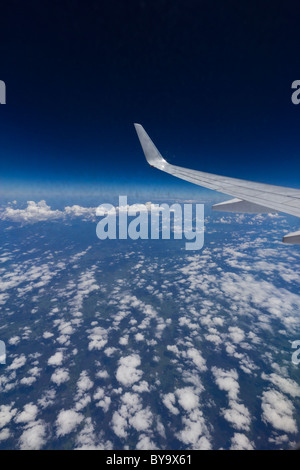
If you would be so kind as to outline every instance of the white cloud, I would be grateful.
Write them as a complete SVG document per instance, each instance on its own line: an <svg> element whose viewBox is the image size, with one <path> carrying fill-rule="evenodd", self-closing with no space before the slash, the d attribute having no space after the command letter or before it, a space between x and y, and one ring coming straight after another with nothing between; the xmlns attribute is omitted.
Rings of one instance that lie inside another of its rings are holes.
<svg viewBox="0 0 300 470"><path fill-rule="evenodd" d="M262 411L263 409L262 419L266 422L270 423L275 429L284 431L290 433L297 433L297 427L295 419L293 418L293 414L295 410L292 403L286 396L279 392L274 390L268 390L263 393L262 398Z"/></svg>
<svg viewBox="0 0 300 470"><path fill-rule="evenodd" d="M181 406L187 411L191 411L199 406L199 400L198 396L195 392L192 387L184 387L186 388L179 389L175 392L178 397L178 401Z"/></svg>
<svg viewBox="0 0 300 470"><path fill-rule="evenodd" d="M136 354L123 357L119 360L119 366L117 370L116 375L117 380L125 386L129 386L138 381L139 381L142 376L143 372L137 368L141 363L140 357Z"/></svg>
<svg viewBox="0 0 300 470"><path fill-rule="evenodd" d="M77 387L79 391L80 392L84 392L88 391L92 388L94 384L90 379L88 376L88 375L87 371L82 371L80 375L80 377L77 383Z"/></svg>
<svg viewBox="0 0 300 470"><path fill-rule="evenodd" d="M38 407L32 403L30 403L25 405L23 411L19 413L18 414L15 418L15 422L18 423L28 423L35 420L36 417L38 412Z"/></svg>
<svg viewBox="0 0 300 470"><path fill-rule="evenodd" d="M80 205L66 206L63 211L59 210L52 210L45 200L42 200L37 203L33 201L27 201L27 206L23 209L19 209L8 206L0 212L0 220L9 220L14 222L29 223L34 223L42 221L53 221L68 218L79 217L85 220L95 220L96 208L89 207L89 208L78 206Z"/></svg>
<svg viewBox="0 0 300 470"><path fill-rule="evenodd" d="M211 449L211 445L207 429L203 415L201 411L195 408L189 415L182 418L182 422L184 426L182 430L177 433L177 437L183 442L190 448L194 450L207 450Z"/></svg>
<svg viewBox="0 0 300 470"><path fill-rule="evenodd" d="M231 339L234 343L239 343L243 341L245 337L243 330L242 330L238 327L229 327L228 332L229 330L229 335Z"/></svg>
<svg viewBox="0 0 300 470"><path fill-rule="evenodd" d="M47 332L47 331L43 333L43 337L44 339L48 339L54 336L53 333L49 332Z"/></svg>
<svg viewBox="0 0 300 470"><path fill-rule="evenodd" d="M111 424L112 424L112 428L116 435L121 438L126 438L128 434L127 429L132 426L136 431L141 432L151 432L153 417L152 413L149 407L143 408L142 401L138 394L134 393L126 392L121 398L121 405L118 410L113 414Z"/></svg>
<svg viewBox="0 0 300 470"><path fill-rule="evenodd" d="M91 331L88 337L90 341L88 347L89 350L101 350L107 343L108 332L104 328L98 327L94 327Z"/></svg>
<svg viewBox="0 0 300 470"><path fill-rule="evenodd" d="M27 207L24 209L16 209L8 206L5 210L0 213L0 219L5 220L10 220L16 222L23 222L23 223L43 221L57 219L63 217L63 213L58 210L51 210L50 206L48 206L44 200L39 201L41 202L36 203L33 201L27 201Z"/></svg>
<svg viewBox="0 0 300 470"><path fill-rule="evenodd" d="M4 427L5 426L10 423L11 419L16 415L17 411L17 409L13 408L13 404L9 405L0 405L0 428Z"/></svg>
<svg viewBox="0 0 300 470"><path fill-rule="evenodd" d="M61 366L63 362L63 353L60 351L59 351L54 354L54 355L50 357L48 361L48 365L53 366Z"/></svg>
<svg viewBox="0 0 300 470"><path fill-rule="evenodd" d="M60 385L68 381L70 377L69 376L68 370L67 370L63 368L59 368L55 370L51 377L51 381L57 385L59 386Z"/></svg>
<svg viewBox="0 0 300 470"><path fill-rule="evenodd" d="M190 358L200 371L206 371L207 367L206 366L206 362L197 349L193 348L189 348L187 351L187 357Z"/></svg>
<svg viewBox="0 0 300 470"><path fill-rule="evenodd" d="M56 420L57 434L58 437L63 436L70 433L75 430L85 417L80 413L79 413L74 410L70 409L70 410L61 410Z"/></svg>
<svg viewBox="0 0 300 470"><path fill-rule="evenodd" d="M11 435L9 429L5 428L0 431L0 442L8 439Z"/></svg>
<svg viewBox="0 0 300 470"><path fill-rule="evenodd" d="M156 445L154 443L150 438L150 437L143 434L140 437L139 435L139 440L136 446L136 450L153 450L157 449Z"/></svg>
<svg viewBox="0 0 300 470"><path fill-rule="evenodd" d="M227 371L216 367L212 367L212 372L215 378L216 383L220 389L226 391L230 399L236 399L238 395L239 391L238 376L237 371L233 369Z"/></svg>
<svg viewBox="0 0 300 470"><path fill-rule="evenodd" d="M244 405L235 401L231 400L229 402L229 408L221 411L224 417L235 429L249 431L250 429L251 419L249 411Z"/></svg>
<svg viewBox="0 0 300 470"><path fill-rule="evenodd" d="M246 435L239 433L235 433L232 439L231 440L231 445L230 450L253 450L254 448L253 443L249 441L249 440Z"/></svg>
<svg viewBox="0 0 300 470"><path fill-rule="evenodd" d="M167 393L169 394L164 395L162 399L163 403L168 409L172 414L177 415L179 414L179 410L175 407L176 401L176 399L175 394L171 393Z"/></svg>
<svg viewBox="0 0 300 470"><path fill-rule="evenodd" d="M26 362L26 358L24 354L21 354L20 356L14 359L12 363L7 369L10 370L16 370L24 366Z"/></svg>
<svg viewBox="0 0 300 470"><path fill-rule="evenodd" d="M46 441L46 425L40 420L36 422L30 422L21 436L19 441L20 449L23 450L40 450L44 445Z"/></svg>
<svg viewBox="0 0 300 470"><path fill-rule="evenodd" d="M20 340L20 337L19 336L15 336L11 338L9 338L11 339L7 342L11 345L17 346L15 345L19 344Z"/></svg>
<svg viewBox="0 0 300 470"><path fill-rule="evenodd" d="M282 377L275 373L268 375L264 373L262 373L262 377L264 380L268 380L274 385L278 387L281 392L288 394L294 398L299 397L300 397L300 386L294 381L288 378L286 378Z"/></svg>

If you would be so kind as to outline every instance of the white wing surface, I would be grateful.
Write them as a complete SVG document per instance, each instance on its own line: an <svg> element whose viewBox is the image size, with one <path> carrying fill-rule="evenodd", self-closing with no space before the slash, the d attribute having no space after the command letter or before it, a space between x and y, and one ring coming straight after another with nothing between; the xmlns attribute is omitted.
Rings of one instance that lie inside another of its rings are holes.
<svg viewBox="0 0 300 470"><path fill-rule="evenodd" d="M222 176L189 169L169 164L162 156L144 129L140 124L134 124L137 133L146 158L150 165L179 178L200 186L210 189L232 196L234 199L214 205L212 209L228 212L257 213L281 212L300 217L300 190L260 183ZM300 232L295 232L285 236L282 242L296 244L300 244Z"/></svg>

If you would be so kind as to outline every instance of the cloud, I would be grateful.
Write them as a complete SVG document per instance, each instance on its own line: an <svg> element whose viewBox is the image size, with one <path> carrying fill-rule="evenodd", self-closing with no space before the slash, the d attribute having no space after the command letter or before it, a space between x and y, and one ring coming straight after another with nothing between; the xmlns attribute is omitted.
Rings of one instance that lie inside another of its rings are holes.
<svg viewBox="0 0 300 470"><path fill-rule="evenodd" d="M76 449L83 450L108 450L113 448L112 442L101 439L103 433L100 433L99 439L95 432L94 425L91 418L89 417L85 419L85 423L83 428L77 436L76 439L76 445L77 445Z"/></svg>
<svg viewBox="0 0 300 470"><path fill-rule="evenodd" d="M44 200L39 201L41 202L36 203L33 201L27 201L27 207L24 209L17 209L10 207L11 206L6 207L4 211L0 212L0 219L26 223L58 219L59 218L63 217L63 213L58 210L51 210L50 206L48 206Z"/></svg>
<svg viewBox="0 0 300 470"><path fill-rule="evenodd" d="M88 347L89 350L102 350L107 343L108 333L104 328L98 327L94 327L91 331L88 337L90 341Z"/></svg>
<svg viewBox="0 0 300 470"><path fill-rule="evenodd" d="M95 219L96 212L96 208L89 208L78 206L80 205L67 206L62 210L52 210L45 200L42 200L37 203L33 201L27 201L27 206L23 209L19 209L9 206L7 206L4 210L0 211L0 220L8 220L14 222L21 222L22 224L33 223L44 221L55 221L61 219L79 217L84 220L91 220Z"/></svg>
<svg viewBox="0 0 300 470"><path fill-rule="evenodd" d="M251 419L249 411L243 404L230 400L229 403L229 408L222 411L223 416L235 429L249 431L250 429Z"/></svg>
<svg viewBox="0 0 300 470"><path fill-rule="evenodd" d="M27 201L27 206L22 209L18 209L9 205L0 211L0 220L5 220L15 222L21 222L22 224L33 223L44 221L55 221L61 219L76 218L80 218L85 221L96 220L96 216L101 216L105 215L105 212L97 207L85 207L78 205L67 206L62 210L52 210L45 200L38 201L40 202ZM158 210L155 205L154 205L149 202L145 204L137 204L122 206L117 206L113 211L113 213L127 212L129 210L141 212L147 212L151 210Z"/></svg>
<svg viewBox="0 0 300 470"><path fill-rule="evenodd" d="M125 386L129 386L138 381L139 381L142 376L143 372L137 368L141 363L140 357L136 354L123 357L119 360L119 366L117 370L116 375L117 380Z"/></svg>
<svg viewBox="0 0 300 470"><path fill-rule="evenodd" d="M144 431L149 430L151 429L152 421L152 414L149 408L145 409L143 409L136 412L133 416L129 418L129 423L138 431Z"/></svg>
<svg viewBox="0 0 300 470"><path fill-rule="evenodd" d="M268 390L263 393L262 398L262 412L263 410L262 418L264 421L272 425L275 429L283 431L290 433L297 433L297 427L296 422L293 416L295 409L291 401L285 396L281 393L275 390Z"/></svg>
<svg viewBox="0 0 300 470"><path fill-rule="evenodd" d="M163 403L168 409L172 414L177 415L179 414L179 410L175 407L176 399L175 394L173 393L167 393L169 394L164 395L162 399Z"/></svg>
<svg viewBox="0 0 300 470"><path fill-rule="evenodd" d="M77 383L77 385L78 391L82 393L88 391L92 388L94 384L90 379L88 376L88 375L87 371L82 371L80 375L80 377Z"/></svg>
<svg viewBox="0 0 300 470"><path fill-rule="evenodd" d="M135 338L137 342L145 340L144 339L144 335L140 333L137 333L135 336Z"/></svg>
<svg viewBox="0 0 300 470"><path fill-rule="evenodd" d="M236 370L232 369L228 371L215 367L213 367L212 370L216 383L220 389L226 391L228 394L229 398L233 399L233 400L237 398L239 392L238 375Z"/></svg>
<svg viewBox="0 0 300 470"><path fill-rule="evenodd" d="M235 343L239 343L243 341L245 337L243 330L242 330L238 327L229 327L228 329L231 340Z"/></svg>
<svg viewBox="0 0 300 470"><path fill-rule="evenodd" d="M278 387L280 391L293 397L293 398L300 397L300 387L296 382L291 379L282 377L275 373L268 375L264 373L262 373L262 379L264 380L268 380L274 385Z"/></svg>
<svg viewBox="0 0 300 470"><path fill-rule="evenodd" d="M11 434L9 429L5 428L0 431L0 442L8 439L9 437L10 439Z"/></svg>
<svg viewBox="0 0 300 470"><path fill-rule="evenodd" d="M192 387L188 387L180 389L179 389L175 392L178 397L178 401L181 406L187 411L190 411L199 406L199 400L198 396L195 392Z"/></svg>
<svg viewBox="0 0 300 470"><path fill-rule="evenodd" d="M231 440L231 445L230 450L253 450L254 448L254 446L252 442L250 442L246 435L239 433L235 433L232 439Z"/></svg>
<svg viewBox="0 0 300 470"><path fill-rule="evenodd" d="M19 413L18 414L15 418L15 422L18 423L28 423L35 420L36 417L38 412L38 407L32 403L30 403L25 405L23 411Z"/></svg>
<svg viewBox="0 0 300 470"><path fill-rule="evenodd" d="M15 337L9 338L11 339L7 342L11 345L15 346L19 344L20 342L20 337L18 336L13 336Z"/></svg>
<svg viewBox="0 0 300 470"><path fill-rule="evenodd" d="M127 437L127 433L126 429L128 425L127 419L122 416L119 412L115 411L113 414L111 424L112 424L112 428L115 434L120 438L125 438Z"/></svg>
<svg viewBox="0 0 300 470"><path fill-rule="evenodd" d="M185 428L176 433L177 437L183 442L190 448L194 450L207 450L211 449L211 444L209 438L208 432L203 415L201 411L195 408L189 415L182 418L182 422Z"/></svg>
<svg viewBox="0 0 300 470"><path fill-rule="evenodd" d="M153 417L152 413L149 407L143 408L142 401L138 394L134 393L126 392L121 398L121 405L117 411L113 413L111 424L113 430L118 437L122 438L126 438L128 434L127 430L131 427L140 432L151 432L152 427Z"/></svg>
<svg viewBox="0 0 300 470"><path fill-rule="evenodd" d="M26 362L26 358L24 354L21 354L20 356L14 359L12 363L7 369L10 370L16 370L24 366Z"/></svg>
<svg viewBox="0 0 300 470"><path fill-rule="evenodd" d="M132 390L139 393L148 392L150 392L149 385L145 380L144 380L137 384L133 385Z"/></svg>
<svg viewBox="0 0 300 470"><path fill-rule="evenodd" d="M153 450L157 449L156 445L154 443L150 438L150 437L143 434L140 437L139 435L139 440L136 446L136 450Z"/></svg>
<svg viewBox="0 0 300 470"><path fill-rule="evenodd" d="M63 353L60 351L59 351L54 354L54 355L50 357L48 361L48 365L53 366L61 366L63 361Z"/></svg>
<svg viewBox="0 0 300 470"><path fill-rule="evenodd" d="M74 410L70 409L71 410L64 410L60 411L56 421L57 435L58 437L63 436L70 433L75 430L85 417L80 413L79 413Z"/></svg>
<svg viewBox="0 0 300 470"><path fill-rule="evenodd" d="M4 427L5 426L10 423L11 419L16 415L17 411L17 409L13 408L13 404L9 405L0 405L0 428Z"/></svg>
<svg viewBox="0 0 300 470"><path fill-rule="evenodd" d="M46 425L40 420L36 422L30 422L25 430L20 437L19 444L21 450L39 450L43 447L46 442Z"/></svg>
<svg viewBox="0 0 300 470"><path fill-rule="evenodd" d="M51 380L52 382L59 386L60 385L68 381L70 378L68 370L63 368L57 368L53 374L52 373Z"/></svg>
<svg viewBox="0 0 300 470"><path fill-rule="evenodd" d="M200 371L205 371L207 370L206 363L205 359L203 358L198 350L194 348L189 348L186 353L188 358L190 358Z"/></svg>

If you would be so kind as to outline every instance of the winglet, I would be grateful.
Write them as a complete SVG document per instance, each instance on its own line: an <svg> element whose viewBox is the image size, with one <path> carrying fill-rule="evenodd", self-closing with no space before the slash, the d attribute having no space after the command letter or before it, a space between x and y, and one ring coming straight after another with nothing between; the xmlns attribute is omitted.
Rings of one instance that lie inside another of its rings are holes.
<svg viewBox="0 0 300 470"><path fill-rule="evenodd" d="M140 124L135 123L134 125L141 145L147 161L150 165L160 169L163 171L168 164L167 161L163 158L158 150L144 129Z"/></svg>
<svg viewBox="0 0 300 470"><path fill-rule="evenodd" d="M296 232L290 233L284 236L282 240L284 242L282 243L300 245L300 231L298 231Z"/></svg>

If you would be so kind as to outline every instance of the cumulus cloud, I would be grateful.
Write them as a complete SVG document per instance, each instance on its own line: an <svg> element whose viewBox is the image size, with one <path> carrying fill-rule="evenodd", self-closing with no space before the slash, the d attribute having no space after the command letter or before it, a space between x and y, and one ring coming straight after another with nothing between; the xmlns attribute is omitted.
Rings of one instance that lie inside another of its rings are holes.
<svg viewBox="0 0 300 470"><path fill-rule="evenodd" d="M19 444L21 450L39 450L43 447L46 442L46 425L40 420L36 422L33 421L29 423L26 428L23 432L20 437Z"/></svg>
<svg viewBox="0 0 300 470"><path fill-rule="evenodd" d="M176 415L180 414L179 413L178 407L177 409L175 405L176 403L176 398L174 393L169 393L165 395L164 395L162 399L163 403L168 409L172 414Z"/></svg>
<svg viewBox="0 0 300 470"><path fill-rule="evenodd" d="M41 200L40 202L36 203L33 201L27 201L27 207L23 209L16 209L9 206L4 209L0 214L0 219L4 220L8 220L16 222L23 222L23 223L43 221L57 219L62 217L63 213L58 210L51 210L51 207L47 205L45 201Z"/></svg>
<svg viewBox="0 0 300 470"><path fill-rule="evenodd" d="M243 330L242 330L238 327L229 327L228 332L229 330L229 335L231 339L234 343L239 343L243 341L245 337Z"/></svg>
<svg viewBox="0 0 300 470"><path fill-rule="evenodd" d="M50 357L48 361L48 365L53 366L61 366L63 361L63 353L60 351L59 351L54 354L54 355Z"/></svg>
<svg viewBox="0 0 300 470"><path fill-rule="evenodd" d="M253 450L254 448L253 443L250 441L249 440L246 435L239 433L235 433L232 439L231 440L231 445L230 449L233 450Z"/></svg>
<svg viewBox="0 0 300 470"><path fill-rule="evenodd" d="M68 381L70 377L69 374L68 370L63 368L59 368L55 370L51 377L51 381L57 385L59 386L60 385Z"/></svg>
<svg viewBox="0 0 300 470"><path fill-rule="evenodd" d="M88 376L88 375L87 371L82 371L80 375L80 377L77 383L77 387L79 392L84 392L88 391L92 388L94 384L90 379Z"/></svg>
<svg viewBox="0 0 300 470"><path fill-rule="evenodd" d="M243 404L230 400L229 403L229 408L221 411L224 417L235 429L248 431L250 430L251 418L249 411Z"/></svg>
<svg viewBox="0 0 300 470"><path fill-rule="evenodd" d="M111 399L110 397L105 395L105 390L99 387L98 387L93 397L96 402L97 400L96 406L102 408L105 414L107 412L109 408L111 403Z"/></svg>
<svg viewBox="0 0 300 470"><path fill-rule="evenodd" d="M6 428L5 428L1 430L0 431L0 442L8 439L11 435L10 430Z"/></svg>
<svg viewBox="0 0 300 470"><path fill-rule="evenodd" d="M76 438L76 445L77 445L76 449L83 450L108 450L114 448L111 442L102 438L102 432L98 438L95 432L94 425L91 418L89 417L85 419L84 426L79 433Z"/></svg>
<svg viewBox="0 0 300 470"><path fill-rule="evenodd" d="M112 428L116 435L121 438L126 438L128 434L127 430L131 427L140 432L151 432L153 417L152 413L149 407L144 408L141 399L137 393L126 392L121 398L121 405L117 411L113 413L111 424L112 424Z"/></svg>
<svg viewBox="0 0 300 470"><path fill-rule="evenodd" d="M7 342L11 345L15 346L19 344L21 339L20 338L19 336L15 336L11 338L9 338L11 339Z"/></svg>
<svg viewBox="0 0 300 470"><path fill-rule="evenodd" d="M71 410L64 410L60 411L56 421L57 435L58 437L63 436L70 433L75 430L85 417L80 413L79 413L74 410L70 409Z"/></svg>
<svg viewBox="0 0 300 470"><path fill-rule="evenodd" d="M203 358L198 350L194 348L189 348L187 351L187 357L191 359L196 366L200 371L206 371L207 367L206 366L206 362L204 358Z"/></svg>
<svg viewBox="0 0 300 470"><path fill-rule="evenodd" d="M27 423L31 421L34 421L37 415L38 411L38 407L32 403L30 403L25 405L23 411L19 413L18 414L15 419L15 422L18 423Z"/></svg>
<svg viewBox="0 0 300 470"><path fill-rule="evenodd" d="M275 390L268 390L263 393L262 398L262 412L263 410L262 418L264 421L272 425L275 429L283 431L290 433L297 433L297 427L296 422L293 416L295 409L292 403L286 396L279 392Z"/></svg>
<svg viewBox="0 0 300 470"><path fill-rule="evenodd" d="M183 429L177 432L177 437L183 442L187 445L194 450L207 450L211 449L211 445L207 428L203 415L203 413L198 409L194 409L189 415L182 418L182 422L184 426Z"/></svg>
<svg viewBox="0 0 300 470"><path fill-rule="evenodd" d="M293 398L300 397L300 386L293 380L288 378L282 377L279 375L275 373L268 375L264 373L262 373L262 378L271 382L273 385L278 387L280 391L293 397Z"/></svg>
<svg viewBox="0 0 300 470"><path fill-rule="evenodd" d="M181 406L187 411L190 411L195 408L199 406L199 400L198 396L195 392L195 390L191 387L184 387L186 388L179 389L175 392L178 397L178 401Z"/></svg>
<svg viewBox="0 0 300 470"><path fill-rule="evenodd" d="M17 411L17 409L15 408L13 408L13 404L9 405L0 405L0 428L1 428L5 426L10 423L11 419L16 415Z"/></svg>
<svg viewBox="0 0 300 470"><path fill-rule="evenodd" d="M91 330L91 331L88 337L90 341L89 344L88 348L90 351L93 350L102 350L107 343L108 333L104 328L100 327L96 327Z"/></svg>
<svg viewBox="0 0 300 470"><path fill-rule="evenodd" d="M233 399L233 400L237 398L239 392L238 375L237 371L233 369L227 371L213 366L212 371L216 383L220 389L226 391L228 394L229 398Z"/></svg>
<svg viewBox="0 0 300 470"><path fill-rule="evenodd" d="M139 381L143 374L143 373L138 367L141 363L140 357L136 354L123 357L119 360L119 366L117 370L116 375L117 380L125 386L129 386L138 381Z"/></svg>
<svg viewBox="0 0 300 470"><path fill-rule="evenodd" d="M14 222L20 222L23 224L30 223L34 223L42 221L50 221L62 219L69 217L79 217L85 220L94 220L96 213L96 208L89 208L78 206L80 205L67 206L62 210L52 210L45 200L38 201L40 202L27 201L27 205L25 208L21 209L16 208L9 205L0 212L0 220L8 220Z"/></svg>
<svg viewBox="0 0 300 470"><path fill-rule="evenodd" d="M26 358L24 354L21 354L21 355L15 358L11 364L7 369L10 370L16 370L24 366L26 362Z"/></svg>

